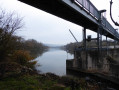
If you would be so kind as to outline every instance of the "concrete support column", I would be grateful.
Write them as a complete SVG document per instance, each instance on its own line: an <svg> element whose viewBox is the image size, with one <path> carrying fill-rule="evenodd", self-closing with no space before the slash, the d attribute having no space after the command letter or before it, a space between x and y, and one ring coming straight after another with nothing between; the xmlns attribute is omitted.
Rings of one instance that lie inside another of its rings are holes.
<svg viewBox="0 0 119 90"><path fill-rule="evenodd" d="M107 35L106 37L106 50L108 56L108 46Z"/></svg>
<svg viewBox="0 0 119 90"><path fill-rule="evenodd" d="M100 30L100 54L102 54L102 30Z"/></svg>
<svg viewBox="0 0 119 90"><path fill-rule="evenodd" d="M116 41L114 36L114 49L116 49Z"/></svg>
<svg viewBox="0 0 119 90"><path fill-rule="evenodd" d="M86 28L84 26L83 31L83 42L84 50L86 50Z"/></svg>
<svg viewBox="0 0 119 90"><path fill-rule="evenodd" d="M102 47L102 31L100 27L99 26L97 33L97 39L98 51L99 52L101 53Z"/></svg>
<svg viewBox="0 0 119 90"><path fill-rule="evenodd" d="M86 36L86 28L84 26L83 31L83 43L85 55L86 55L85 60L85 69L87 69L87 62L88 64L87 59L87 49Z"/></svg>
<svg viewBox="0 0 119 90"><path fill-rule="evenodd" d="M100 28L98 28L97 35L97 40L98 52L100 52Z"/></svg>
<svg viewBox="0 0 119 90"><path fill-rule="evenodd" d="M96 68L101 70L102 65L101 67L102 59L102 42L101 44L102 40L102 32L100 27L99 26L97 33L97 39L98 51L98 55L97 59L96 64L98 67Z"/></svg>

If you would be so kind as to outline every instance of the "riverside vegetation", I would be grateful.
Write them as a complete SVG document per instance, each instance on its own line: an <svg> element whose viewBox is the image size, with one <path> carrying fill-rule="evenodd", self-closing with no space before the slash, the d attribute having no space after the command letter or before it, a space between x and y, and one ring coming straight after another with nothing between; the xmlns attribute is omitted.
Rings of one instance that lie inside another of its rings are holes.
<svg viewBox="0 0 119 90"><path fill-rule="evenodd" d="M70 43L64 46L64 50L65 50L69 53L74 54L74 50L77 48L82 47L83 49L84 44L83 46L83 41L80 42L76 43L78 42ZM116 42L116 43L112 40L108 40L106 43L106 40L103 40L102 42L102 46L106 46L104 47L109 46L114 46L114 44L117 45L119 45L119 42ZM87 46L85 47L89 48L92 48L97 47L97 40L94 40L90 41L86 41Z"/></svg>

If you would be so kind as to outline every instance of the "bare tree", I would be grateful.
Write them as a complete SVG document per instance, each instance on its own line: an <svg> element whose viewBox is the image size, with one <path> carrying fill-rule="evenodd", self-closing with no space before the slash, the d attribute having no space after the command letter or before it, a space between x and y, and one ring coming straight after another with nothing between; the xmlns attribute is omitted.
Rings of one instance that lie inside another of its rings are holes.
<svg viewBox="0 0 119 90"><path fill-rule="evenodd" d="M7 56L7 55L11 53L11 52L14 48L15 43L17 40L17 36L16 38L14 34L15 32L16 31L23 27L24 24L22 22L23 18L21 18L15 13L14 12L10 13L6 13L4 10L0 9L0 59L2 59Z"/></svg>
<svg viewBox="0 0 119 90"><path fill-rule="evenodd" d="M14 12L10 13L6 13L3 9L2 11L1 9L0 14L1 12L0 17L0 28L1 28L7 32L11 33L12 34L17 30L23 27L24 24L22 22L23 18L19 17L19 15L18 15Z"/></svg>
<svg viewBox="0 0 119 90"><path fill-rule="evenodd" d="M112 17L112 4L113 4L112 0L110 2L110 17L113 22L116 26L119 26L119 23L115 21Z"/></svg>

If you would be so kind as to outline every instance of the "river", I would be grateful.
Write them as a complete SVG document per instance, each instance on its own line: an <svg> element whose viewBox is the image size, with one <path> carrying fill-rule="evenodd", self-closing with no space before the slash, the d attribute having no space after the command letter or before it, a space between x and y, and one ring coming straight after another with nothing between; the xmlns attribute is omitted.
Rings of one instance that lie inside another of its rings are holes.
<svg viewBox="0 0 119 90"><path fill-rule="evenodd" d="M50 48L49 51L45 52L42 56L40 56L35 59L37 62L37 64L35 66L36 70L39 71L41 72L39 73L45 73L50 72L60 76L66 75L66 59L73 59L73 55L65 53L67 52L63 50L62 50L59 48Z"/></svg>

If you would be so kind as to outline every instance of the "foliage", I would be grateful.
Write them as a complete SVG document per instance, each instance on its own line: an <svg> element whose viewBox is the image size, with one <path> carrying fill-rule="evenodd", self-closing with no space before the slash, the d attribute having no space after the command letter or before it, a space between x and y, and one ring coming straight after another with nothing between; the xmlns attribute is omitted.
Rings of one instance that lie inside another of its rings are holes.
<svg viewBox="0 0 119 90"><path fill-rule="evenodd" d="M0 90L39 90L40 88L40 84L37 79L36 77L32 76L22 76L17 78L11 77L7 78L2 81L0 81Z"/></svg>
<svg viewBox="0 0 119 90"><path fill-rule="evenodd" d="M64 87L63 87L56 85L58 83L56 81L52 81L49 79L42 79L42 75L32 75L34 76L30 75L21 75L19 78L19 75L16 79L16 77L9 77L5 78L0 81L0 90L64 90Z"/></svg>
<svg viewBox="0 0 119 90"><path fill-rule="evenodd" d="M74 50L77 48L83 48L84 47L83 42L83 41L78 43L74 42L76 43L70 43L64 46L67 51L72 54L73 52L74 54ZM95 40L93 40L89 42L88 41L86 42L87 46L85 47L89 48L92 48L97 47L97 41ZM102 42L102 46L114 46L114 45L114 41L112 40L107 40L109 41L103 40ZM119 45L119 42L116 42L115 44L118 45Z"/></svg>
<svg viewBox="0 0 119 90"><path fill-rule="evenodd" d="M21 65L26 66L30 68L34 68L34 65L38 62L36 61L31 61L35 58L31 57L31 56L28 51L22 50L17 50L13 53L12 60L13 61Z"/></svg>
<svg viewBox="0 0 119 90"><path fill-rule="evenodd" d="M90 82L86 82L84 78L78 78L68 77L66 76L60 77L50 73L46 73L48 74L33 74L35 75L26 74L18 76L18 74L16 77L12 77L2 78L0 81L0 90L88 90L86 89L91 90L100 90L98 84L97 85L91 82L90 84ZM58 79L53 79L53 76L56 76L57 78Z"/></svg>
<svg viewBox="0 0 119 90"><path fill-rule="evenodd" d="M47 47L45 46L41 43L37 42L37 41L32 39L30 40L25 40L21 37L15 35L16 31L17 31L22 28L24 24L23 25L22 19L24 18L19 17L16 13L12 12L14 13L6 13L4 10L0 9L0 62L9 61L13 61L12 59L14 58L15 61L16 58L16 61L22 65L27 63L27 61L31 60L31 59L30 55L35 58L38 54L42 54L46 49ZM26 52L27 50L28 52ZM27 53L29 52L29 54Z"/></svg>
<svg viewBox="0 0 119 90"><path fill-rule="evenodd" d="M80 44L78 43L70 43L66 45L65 44L66 51L69 53L73 54L75 49L79 47Z"/></svg>
<svg viewBox="0 0 119 90"><path fill-rule="evenodd" d="M21 72L22 66L17 63L13 62L4 62L0 63L0 77L2 78L3 77L7 77L7 76L19 74Z"/></svg>
<svg viewBox="0 0 119 90"><path fill-rule="evenodd" d="M20 29L20 27L21 29L23 25L22 22L22 18L18 17L15 13L7 13L1 9L0 10L0 61L4 61L6 57L10 56L8 55L12 53L13 50L14 52L14 50L17 45L17 43L16 43L18 39L18 37L14 35L16 31Z"/></svg>
<svg viewBox="0 0 119 90"><path fill-rule="evenodd" d="M18 50L16 50L13 55L13 60L18 63L22 65L26 65L27 63L28 62L33 59L30 55L28 51Z"/></svg>
<svg viewBox="0 0 119 90"><path fill-rule="evenodd" d="M24 43L23 43L23 49L24 49L30 52L29 52L30 54L35 56L35 55L41 54L49 48L41 43L37 42L36 40L33 39L31 39L24 41ZM36 54L34 55L34 54Z"/></svg>

